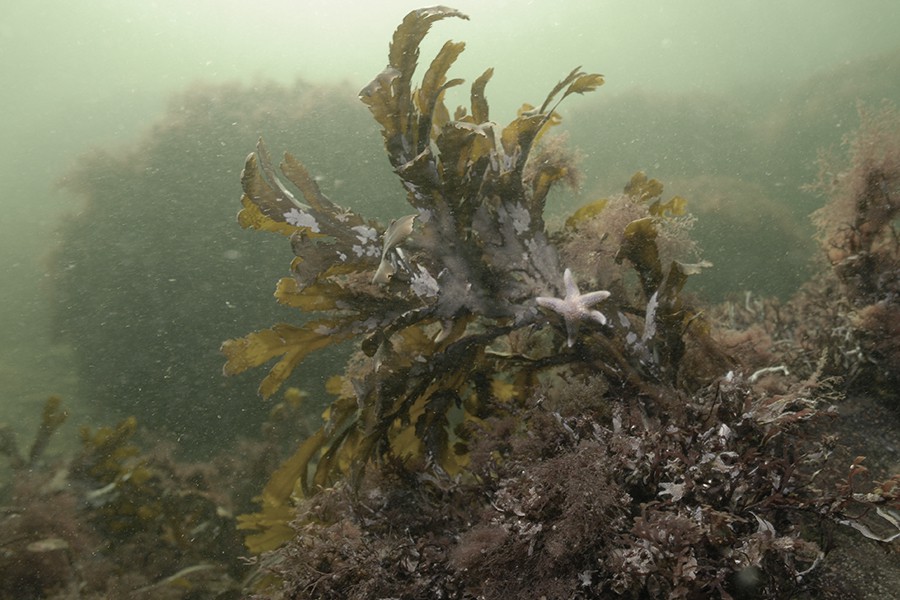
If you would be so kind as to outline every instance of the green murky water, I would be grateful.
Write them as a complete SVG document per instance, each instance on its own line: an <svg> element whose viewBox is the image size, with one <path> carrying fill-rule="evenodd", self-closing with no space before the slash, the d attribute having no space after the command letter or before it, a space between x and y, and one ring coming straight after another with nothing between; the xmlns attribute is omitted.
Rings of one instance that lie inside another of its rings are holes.
<svg viewBox="0 0 900 600"><path fill-rule="evenodd" d="M355 92L383 67L387 36L414 2L304 2L183 2L123 3L110 0L71 4L58 1L20 2L6 8L0 28L0 131L0 181L0 419L28 432L36 423L41 402L51 393L62 394L77 421L105 422L114 416L91 395L97 389L126 389L135 394L127 406L142 403L142 377L149 388L183 376L183 385L162 389L159 422L198 418L240 426L239 400L208 414L185 401L195 387L217 390L220 341L254 328L277 311L269 296L284 256L269 261L269 277L252 277L253 265L236 260L277 251L261 242L248 242L231 219L238 206L240 164L261 132L315 166L325 188L340 202L388 219L404 203L381 152L376 127L355 101ZM900 5L885 2L653 2L457 2L472 20L442 23L422 48L427 57L447 38L467 40L467 50L453 70L470 81L488 65L496 68L489 92L494 119L508 121L522 97L538 102L549 87L577 64L607 76L601 92L571 101L563 112L571 143L582 151L583 191L581 197L555 197L560 216L582 202L619 190L635 170L644 170L687 198L699 218L695 231L705 254L720 268L697 287L714 299L735 291L787 295L803 278L812 249L806 215L820 201L799 189L814 177L816 154L855 126L856 101L875 103L898 95ZM112 223L63 233L73 214L86 210L84 196L58 186L65 174L105 175L77 161L99 148L126 160L105 173L122 197ZM119 325L132 319L134 335L115 333L121 365L102 364L113 340L78 341L85 330L65 319L81 310L110 311ZM72 282L61 308L58 273L72 256L98 257L84 277L100 277L104 260L119 280ZM288 89L299 78L338 96L326 106L313 92L302 102ZM129 276L159 290L160 298L129 297ZM202 374L178 372L191 355L204 364ZM155 206L149 190L165 187L171 204ZM182 227L181 207L202 226ZM186 313L196 326L191 332L177 325ZM216 322L204 328L203 314ZM254 387L251 376L239 390Z"/></svg>

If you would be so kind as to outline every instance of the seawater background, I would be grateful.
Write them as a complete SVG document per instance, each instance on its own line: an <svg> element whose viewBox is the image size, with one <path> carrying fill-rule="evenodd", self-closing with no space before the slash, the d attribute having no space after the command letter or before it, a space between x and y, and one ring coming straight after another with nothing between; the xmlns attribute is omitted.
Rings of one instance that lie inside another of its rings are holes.
<svg viewBox="0 0 900 600"><path fill-rule="evenodd" d="M325 83L347 81L358 90L385 66L388 38L403 16L420 3L396 0L373 2L342 0L327 2L261 0L255 3L205 0L152 2L37 0L7 4L0 22L0 267L0 421L12 422L29 437L47 394L63 394L75 415L69 426L82 421L106 422L85 400L72 397L75 380L68 348L53 341L48 321L47 255L57 245L56 229L79 204L55 186L77 156L94 147L128 147L162 115L168 98L196 81L219 82L268 78L288 84L298 78ZM421 50L424 63L446 39L465 40L468 47L451 74L470 81L490 65L496 70L487 92L495 121L506 122L523 99L539 103L551 86L574 66L606 75L608 83L595 94L566 101L564 116L602 96L613 98L640 88L646 95L697 93L753 97L775 105L792 83L822 71L896 49L900 6L895 0L806 0L787 3L773 0L648 2L538 1L454 2L472 21L447 20L437 24ZM465 90L447 99L450 107L464 101ZM241 189L235 180L235 211ZM589 155L582 165L591 172Z"/></svg>

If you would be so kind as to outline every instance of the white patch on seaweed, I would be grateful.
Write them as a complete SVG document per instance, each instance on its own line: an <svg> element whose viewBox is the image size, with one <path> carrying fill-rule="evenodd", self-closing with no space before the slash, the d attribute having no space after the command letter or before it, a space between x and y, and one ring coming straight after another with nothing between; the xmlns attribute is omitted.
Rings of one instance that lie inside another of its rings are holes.
<svg viewBox="0 0 900 600"><path fill-rule="evenodd" d="M512 223L516 233L520 235L530 229L530 214L520 203L516 203L509 211L509 214L512 218Z"/></svg>
<svg viewBox="0 0 900 600"><path fill-rule="evenodd" d="M370 256L379 256L379 252L378 248L372 245L363 246L359 245L355 245L351 248L357 257Z"/></svg>
<svg viewBox="0 0 900 600"><path fill-rule="evenodd" d="M413 292L419 297L436 297L440 290L437 280L431 275L425 267L417 265L419 273L413 273L410 279L410 286Z"/></svg>
<svg viewBox="0 0 900 600"><path fill-rule="evenodd" d="M320 232L319 226L313 215L303 212L296 208L292 208L291 210L284 214L285 221L290 224L299 227L305 227L316 233Z"/></svg>
<svg viewBox="0 0 900 600"><path fill-rule="evenodd" d="M356 232L357 238L361 244L368 244L376 241L378 235L376 230L365 225L358 225L351 228L351 230Z"/></svg>
<svg viewBox="0 0 900 600"><path fill-rule="evenodd" d="M643 345L645 344L656 335L656 313L658 306L658 291L653 294L648 302L646 309L645 318L644 330L641 341Z"/></svg>
<svg viewBox="0 0 900 600"><path fill-rule="evenodd" d="M323 336L327 336L332 334L337 330L334 328L323 325L318 325L313 331L318 334Z"/></svg>

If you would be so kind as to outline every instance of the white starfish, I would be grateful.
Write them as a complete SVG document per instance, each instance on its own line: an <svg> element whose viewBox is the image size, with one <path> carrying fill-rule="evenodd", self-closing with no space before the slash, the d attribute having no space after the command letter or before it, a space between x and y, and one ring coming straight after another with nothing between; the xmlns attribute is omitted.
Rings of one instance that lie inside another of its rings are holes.
<svg viewBox="0 0 900 600"><path fill-rule="evenodd" d="M581 321L588 318L605 325L608 319L601 312L594 310L589 310L591 306L609 297L610 291L596 291L582 294L575 282L570 269L566 268L563 276L566 292L565 298L539 297L535 299L538 305L552 310L564 317L567 333L567 347L573 347Z"/></svg>

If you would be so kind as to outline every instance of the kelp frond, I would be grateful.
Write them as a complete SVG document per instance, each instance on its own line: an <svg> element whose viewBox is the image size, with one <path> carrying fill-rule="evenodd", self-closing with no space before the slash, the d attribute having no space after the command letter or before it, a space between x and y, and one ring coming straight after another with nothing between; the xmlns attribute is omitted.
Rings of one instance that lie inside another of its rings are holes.
<svg viewBox="0 0 900 600"><path fill-rule="evenodd" d="M430 124L436 106L444 107L438 96L444 89L445 75L451 64L464 48L464 44L446 44L430 67L420 94L414 95L411 84L420 53L419 46L434 22L450 17L454 17L468 20L466 15L456 10L440 6L411 11L395 31L390 45L388 65L360 94L360 98L371 110L376 120L382 127L382 132L391 162L396 167L405 164L421 151L420 144L425 145L430 137ZM413 107L419 103L419 110Z"/></svg>

